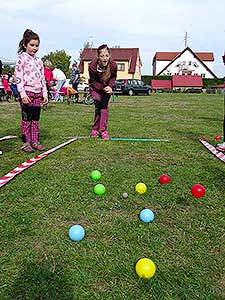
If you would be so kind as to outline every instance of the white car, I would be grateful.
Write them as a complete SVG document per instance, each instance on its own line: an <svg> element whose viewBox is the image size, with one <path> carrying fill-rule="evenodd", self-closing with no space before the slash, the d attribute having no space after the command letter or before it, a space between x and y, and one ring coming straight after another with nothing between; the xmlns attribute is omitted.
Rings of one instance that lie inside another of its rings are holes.
<svg viewBox="0 0 225 300"><path fill-rule="evenodd" d="M89 87L89 85L85 83L79 83L78 87L78 91L87 91L87 90Z"/></svg>
<svg viewBox="0 0 225 300"><path fill-rule="evenodd" d="M78 91L86 91L89 87L89 85L85 83L79 83L78 87ZM62 86L65 87L71 86L72 88L72 84L70 84L70 79L66 79L66 81L64 85Z"/></svg>

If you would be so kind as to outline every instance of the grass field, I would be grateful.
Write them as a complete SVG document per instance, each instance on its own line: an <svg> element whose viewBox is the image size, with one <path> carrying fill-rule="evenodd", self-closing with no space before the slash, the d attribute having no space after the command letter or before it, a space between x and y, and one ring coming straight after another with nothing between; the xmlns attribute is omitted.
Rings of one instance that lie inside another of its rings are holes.
<svg viewBox="0 0 225 300"><path fill-rule="evenodd" d="M0 262L1 268L0 299L90 300L99 299L129 300L166 299L171 300L184 299L218 300L225 299L225 208L224 201L225 165L206 150L198 141L198 137L205 136L210 143L215 143L214 136L222 133L223 111L223 95L155 94L151 96L127 97L120 97L110 106L109 132L112 137L168 138L169 142L143 142L103 141L99 139L80 139L47 157L19 175L0 190L1 208ZM42 111L41 122L41 142L49 148L53 147L67 140L68 136L87 136L90 132L94 107L82 105L61 103L51 103L47 111ZM1 177L33 155L24 153L19 148L21 143L19 139L0 142L0 148L3 152L0 161ZM1 136L12 134L19 135L20 111L17 103L0 103ZM152 259L158 267L155 276L150 280L139 279L134 270L135 262L144 257ZM90 172L95 169L100 170L103 175L100 182L104 184L107 191L104 195L98 196L93 193L94 182L90 179ZM86 230L86 237L81 242L71 242L68 237L68 230L72 224L81 224ZM143 208L151 208L155 214L155 219L150 225L140 221L138 215ZM191 196L191 186L196 183L202 183L206 188L206 196L198 200ZM134 187L139 182L144 182L149 189L142 196L136 193ZM171 180L170 184L161 186L158 181L159 176L164 173L170 174ZM128 199L122 199L122 192L128 192Z"/></svg>

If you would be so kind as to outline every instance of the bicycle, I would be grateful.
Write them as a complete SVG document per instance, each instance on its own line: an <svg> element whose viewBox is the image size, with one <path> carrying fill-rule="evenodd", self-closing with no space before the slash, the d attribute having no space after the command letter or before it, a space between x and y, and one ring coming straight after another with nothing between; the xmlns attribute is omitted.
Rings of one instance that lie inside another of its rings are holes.
<svg viewBox="0 0 225 300"><path fill-rule="evenodd" d="M81 103L83 103L87 105L91 105L95 102L94 101L91 96L89 90L89 88L86 88L84 91L84 93L82 97L81 98Z"/></svg>

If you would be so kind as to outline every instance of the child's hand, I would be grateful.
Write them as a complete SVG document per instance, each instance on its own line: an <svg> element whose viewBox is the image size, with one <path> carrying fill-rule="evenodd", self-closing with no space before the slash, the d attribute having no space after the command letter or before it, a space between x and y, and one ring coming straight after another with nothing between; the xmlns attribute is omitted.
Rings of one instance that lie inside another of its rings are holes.
<svg viewBox="0 0 225 300"><path fill-rule="evenodd" d="M48 104L48 97L43 97L43 102L44 104Z"/></svg>
<svg viewBox="0 0 225 300"><path fill-rule="evenodd" d="M112 94L112 88L110 86L107 86L103 89L106 93L111 94Z"/></svg>
<svg viewBox="0 0 225 300"><path fill-rule="evenodd" d="M22 104L26 104L31 103L31 101L28 96L24 97L22 99Z"/></svg>

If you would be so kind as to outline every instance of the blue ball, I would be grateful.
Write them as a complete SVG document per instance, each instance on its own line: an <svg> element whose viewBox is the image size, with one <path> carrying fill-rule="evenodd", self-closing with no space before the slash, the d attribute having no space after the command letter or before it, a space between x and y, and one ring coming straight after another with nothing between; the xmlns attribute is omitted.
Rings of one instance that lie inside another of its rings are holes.
<svg viewBox="0 0 225 300"><path fill-rule="evenodd" d="M143 209L140 213L140 215L139 216L141 221L148 223L148 222L152 222L154 219L154 213L149 209Z"/></svg>
<svg viewBox="0 0 225 300"><path fill-rule="evenodd" d="M71 240L75 241L79 241L83 239L85 235L85 231L83 227L80 225L73 225L69 230L69 236Z"/></svg>

